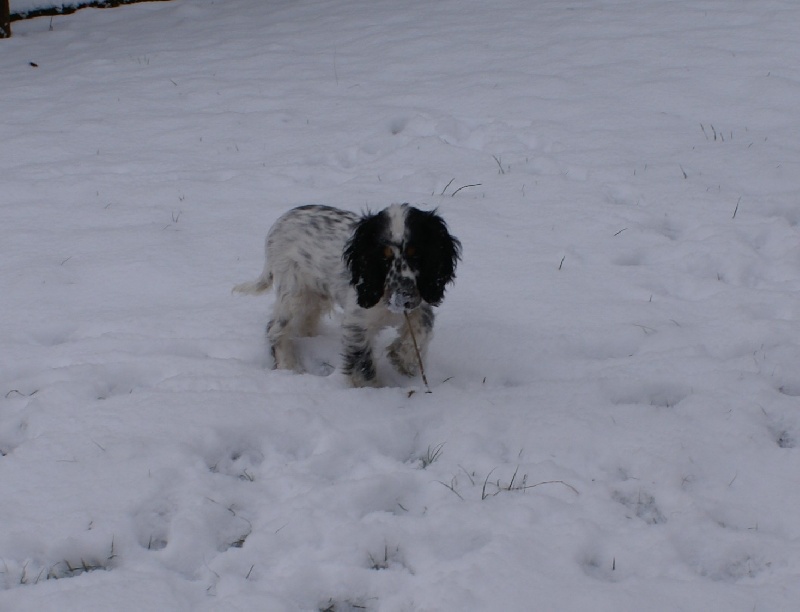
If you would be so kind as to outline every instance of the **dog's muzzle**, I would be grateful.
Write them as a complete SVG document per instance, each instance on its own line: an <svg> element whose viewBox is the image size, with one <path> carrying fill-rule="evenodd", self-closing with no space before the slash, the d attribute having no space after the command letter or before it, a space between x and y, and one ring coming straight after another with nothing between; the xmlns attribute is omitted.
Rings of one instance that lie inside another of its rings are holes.
<svg viewBox="0 0 800 612"><path fill-rule="evenodd" d="M399 313L413 310L419 306L422 301L414 281L409 279L403 279L399 287L393 289L390 293L387 300L387 308L394 313Z"/></svg>

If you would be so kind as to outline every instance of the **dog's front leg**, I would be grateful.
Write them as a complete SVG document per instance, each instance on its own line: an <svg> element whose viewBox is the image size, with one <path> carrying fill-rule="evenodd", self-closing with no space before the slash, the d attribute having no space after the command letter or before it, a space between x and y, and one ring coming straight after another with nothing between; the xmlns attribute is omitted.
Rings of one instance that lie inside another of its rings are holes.
<svg viewBox="0 0 800 612"><path fill-rule="evenodd" d="M353 321L349 322L345 321L343 326L344 362L343 368L344 372L354 387L378 386L372 347L372 339L370 334L363 324Z"/></svg>

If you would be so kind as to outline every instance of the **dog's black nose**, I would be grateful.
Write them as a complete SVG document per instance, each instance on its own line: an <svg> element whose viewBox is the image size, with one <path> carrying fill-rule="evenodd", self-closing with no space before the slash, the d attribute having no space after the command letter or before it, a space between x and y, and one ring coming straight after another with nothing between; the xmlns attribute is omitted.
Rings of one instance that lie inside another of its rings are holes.
<svg viewBox="0 0 800 612"><path fill-rule="evenodd" d="M414 285L398 289L394 291L388 296L387 305L392 312L410 311L418 307L421 303L422 299Z"/></svg>
<svg viewBox="0 0 800 612"><path fill-rule="evenodd" d="M403 297L403 305L405 310L412 310L418 307L421 302L421 298L417 295L407 295Z"/></svg>

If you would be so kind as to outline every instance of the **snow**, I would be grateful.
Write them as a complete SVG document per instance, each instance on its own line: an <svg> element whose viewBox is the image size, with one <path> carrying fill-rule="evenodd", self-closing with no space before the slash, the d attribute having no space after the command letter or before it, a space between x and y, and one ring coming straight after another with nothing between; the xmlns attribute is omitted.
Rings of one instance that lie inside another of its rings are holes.
<svg viewBox="0 0 800 612"><path fill-rule="evenodd" d="M474 1L302 0L291 2L179 0L53 17L13 23L14 37L0 42L0 164L3 169L0 256L0 610L280 611L605 610L800 611L800 201L800 118L800 6L791 0L746 2L673 0ZM321 202L359 211L402 201L439 210L464 246L464 260L441 308L425 368L433 393L379 365L389 387L350 390L338 369L337 317L326 321L321 336L299 344L310 375L267 370L263 331L271 300L231 295L232 285L258 276L266 228L292 205Z"/></svg>
<svg viewBox="0 0 800 612"><path fill-rule="evenodd" d="M72 6L71 4L65 3L61 3L43 0L9 0L10 11L12 14L21 13L26 13L38 9L52 9L67 5ZM14 32L12 28L12 33Z"/></svg>

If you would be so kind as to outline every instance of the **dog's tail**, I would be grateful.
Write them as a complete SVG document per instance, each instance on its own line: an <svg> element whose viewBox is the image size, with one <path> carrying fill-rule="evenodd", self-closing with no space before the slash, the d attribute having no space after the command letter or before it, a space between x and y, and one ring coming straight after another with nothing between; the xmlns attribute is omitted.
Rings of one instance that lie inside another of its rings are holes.
<svg viewBox="0 0 800 612"><path fill-rule="evenodd" d="M233 288L233 292L251 295L256 295L264 292L270 289L273 283L273 274L268 262L267 262L259 278L254 281L246 282L237 285Z"/></svg>

